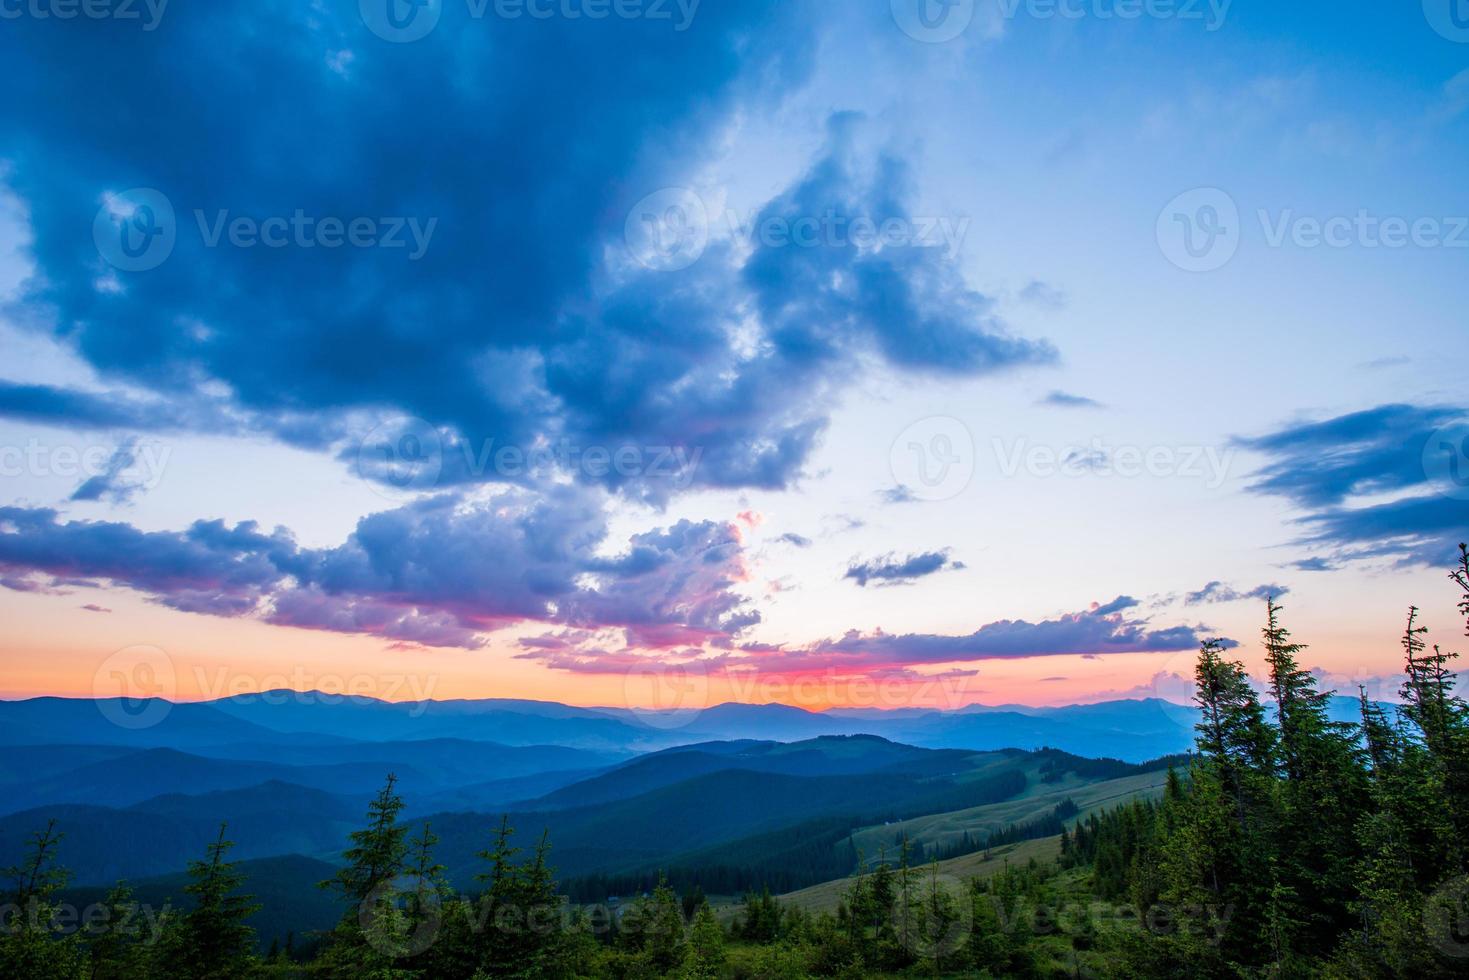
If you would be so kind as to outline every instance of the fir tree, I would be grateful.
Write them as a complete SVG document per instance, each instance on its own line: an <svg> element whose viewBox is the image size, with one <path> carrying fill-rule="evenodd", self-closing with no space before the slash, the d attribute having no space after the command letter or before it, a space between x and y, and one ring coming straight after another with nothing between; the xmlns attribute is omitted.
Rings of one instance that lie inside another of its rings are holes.
<svg viewBox="0 0 1469 980"><path fill-rule="evenodd" d="M344 865L332 878L320 883L320 887L337 891L345 906L341 920L333 931L321 960L324 972L333 977L352 978L367 976L386 979L397 975L396 961L416 951L413 936L415 925L401 906L400 885L408 853L407 830L397 822L405 803L396 792L396 776L389 773L381 790L368 804L365 828L349 833L350 845L343 854Z"/></svg>
<svg viewBox="0 0 1469 980"><path fill-rule="evenodd" d="M222 823L216 840L207 846L205 859L191 861L188 871L190 880L183 890L192 900L192 906L171 922L170 934L164 937L161 947L157 975L182 980L236 980L253 972L258 964L254 955L255 931L246 920L260 908L248 895L239 894L245 878L236 865L226 859L234 843L225 837L226 826Z"/></svg>
<svg viewBox="0 0 1469 980"><path fill-rule="evenodd" d="M119 881L109 891L104 899L102 920L89 930L90 943L88 952L89 966L88 974L91 980L110 980L141 975L146 949L138 904L126 882Z"/></svg>
<svg viewBox="0 0 1469 980"><path fill-rule="evenodd" d="M407 851L406 829L397 823L405 802L395 792L397 777L389 773L384 786L368 805L367 827L349 834L352 845L342 854L346 865L332 878L322 883L322 887L336 889L349 906L348 916L355 916L357 908L380 888L390 883L402 872Z"/></svg>
<svg viewBox="0 0 1469 980"><path fill-rule="evenodd" d="M1351 729L1328 719L1329 692L1318 692L1314 676L1299 664L1298 655L1306 646L1293 641L1279 617L1282 608L1267 599L1267 624L1262 632L1279 730L1279 757L1284 779L1280 786L1281 812L1277 861L1272 867L1269 907L1270 939L1277 966L1290 957L1290 950L1281 946L1299 936L1308 948L1321 948L1349 924L1355 892L1355 859L1350 848L1343 846L1339 829L1354 827L1367 809L1367 788Z"/></svg>
<svg viewBox="0 0 1469 980"><path fill-rule="evenodd" d="M409 856L403 877L407 905L406 916L409 932L416 937L413 945L421 946L431 943L438 929L444 906L452 894L444 875L446 867L435 861L433 850L440 840L432 832L430 822L424 821L419 836L409 841Z"/></svg>
<svg viewBox="0 0 1469 980"><path fill-rule="evenodd" d="M666 878L662 876L650 897L642 900L625 915L623 928L631 947L636 951L643 970L659 974L671 972L682 964L688 951L685 934L685 925L677 896L668 885Z"/></svg>
<svg viewBox="0 0 1469 980"><path fill-rule="evenodd" d="M719 976L726 960L725 942L723 930L715 917L712 909L706 900L700 902L694 913L688 937L688 954L682 975L690 980L710 980Z"/></svg>
<svg viewBox="0 0 1469 980"><path fill-rule="evenodd" d="M70 880L70 872L56 863L57 851L63 835L57 831L55 820L50 820L44 830L32 835L27 855L22 863L5 869L3 873L12 882L6 914L8 920L0 934L0 963L8 980L63 980L81 975L82 955L74 934L63 934L55 920L59 909L54 897Z"/></svg>

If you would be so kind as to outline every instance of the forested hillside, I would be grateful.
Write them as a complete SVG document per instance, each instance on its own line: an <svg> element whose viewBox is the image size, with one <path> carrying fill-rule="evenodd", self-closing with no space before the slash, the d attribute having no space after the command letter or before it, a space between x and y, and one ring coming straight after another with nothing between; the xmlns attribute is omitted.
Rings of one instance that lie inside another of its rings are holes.
<svg viewBox="0 0 1469 980"><path fill-rule="evenodd" d="M39 825L9 871L12 913L0 944L5 975L25 978L118 977L764 977L926 975L1181 977L1457 976L1469 962L1463 915L1469 892L1469 706L1455 693L1454 654L1433 641L1411 608L1401 642L1405 665L1400 704L1390 711L1360 695L1357 722L1337 722L1273 598L1261 633L1267 675L1252 679L1215 639L1204 642L1196 666L1197 752L1144 767L1048 752L936 753L867 738L704 746L649 756L585 780L590 806L569 806L575 787L496 820L477 813L410 818L395 776L370 797L335 860L238 861L238 847L262 801L254 792L221 792L208 799L241 815L189 844L199 853L182 876L69 892L68 855L82 855L56 818ZM196 816L198 800L170 795L133 809L161 820ZM1463 547L1452 577L1469 627L1469 548ZM274 787L282 804L329 810L329 803L295 787ZM796 878L826 874L837 880L774 898ZM76 751L73 762L97 765L97 752Z"/></svg>

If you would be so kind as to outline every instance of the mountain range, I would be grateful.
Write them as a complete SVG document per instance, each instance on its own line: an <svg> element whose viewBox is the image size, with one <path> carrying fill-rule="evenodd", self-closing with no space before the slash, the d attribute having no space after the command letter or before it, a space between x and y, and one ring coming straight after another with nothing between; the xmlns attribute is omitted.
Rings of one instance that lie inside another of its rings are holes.
<svg viewBox="0 0 1469 980"><path fill-rule="evenodd" d="M580 901L647 890L660 875L714 894L764 887L787 892L847 876L869 852L895 847L900 832L933 858L964 851L1003 831L1014 841L1059 832L1055 813L1075 814L1160 790L1168 766L1186 766L1196 712L1158 699L1053 708L973 707L955 711L807 711L782 705L725 704L702 711L664 714L504 700L395 703L327 695L272 692L203 703L127 702L50 698L0 702L0 867L18 864L32 834L53 820L64 836L59 855L81 896L126 877L144 894L178 895L184 870L225 823L257 894L293 894L334 866L370 800L392 772L410 824L428 823L439 840L435 853L456 889L474 889L499 820L508 819L524 849L547 833L564 891ZM293 904L291 922L329 922L340 912L320 895ZM1346 716L1356 703L1338 698L1333 711Z"/></svg>

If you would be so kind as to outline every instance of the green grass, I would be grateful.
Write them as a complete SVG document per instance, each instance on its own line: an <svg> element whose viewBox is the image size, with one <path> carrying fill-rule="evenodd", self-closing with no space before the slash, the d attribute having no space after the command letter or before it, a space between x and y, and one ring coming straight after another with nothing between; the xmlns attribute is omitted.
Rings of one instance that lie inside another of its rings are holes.
<svg viewBox="0 0 1469 980"><path fill-rule="evenodd" d="M999 847L992 850L987 861L983 852L963 856L939 863L939 874L951 880L965 881L986 878L1004 868L1008 864L1025 864L1032 858L1040 862L1054 861L1060 854L1059 837L1051 837ZM842 878L779 896L781 903L815 914L824 912L834 913L842 899L851 887L851 878ZM924 875L929 874L926 868L921 870Z"/></svg>
<svg viewBox="0 0 1469 980"><path fill-rule="evenodd" d="M857 847L870 861L883 849L892 854L897 839L904 835L915 844L949 846L960 844L966 831L976 842L1008 826L1046 815L1069 796L1079 807L1083 818L1090 813L1114 807L1135 797L1159 797L1166 781L1166 771L1135 775L1101 782L1087 782L1069 774L1058 783L1042 783L1035 772L1026 773L1031 781L1025 793L1004 802L960 810L933 814L863 829L853 836Z"/></svg>

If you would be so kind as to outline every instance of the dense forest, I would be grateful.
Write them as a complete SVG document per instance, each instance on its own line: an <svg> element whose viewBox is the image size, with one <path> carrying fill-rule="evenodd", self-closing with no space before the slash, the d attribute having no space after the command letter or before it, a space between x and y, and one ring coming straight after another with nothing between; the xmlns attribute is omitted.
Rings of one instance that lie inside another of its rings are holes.
<svg viewBox="0 0 1469 980"><path fill-rule="evenodd" d="M434 827L402 820L404 803L390 776L331 879L322 883L349 909L333 931L260 951L247 920L256 907L231 856L227 826L190 867L185 902L156 912L139 907L121 882L101 905L79 911L62 903L64 841L53 827L38 830L26 861L12 869L0 947L0 975L10 978L321 978L634 977L732 978L914 976L1316 977L1453 976L1468 973L1469 708L1454 692L1453 654L1431 643L1412 608L1402 639L1404 674L1399 703L1391 712L1362 693L1359 723L1336 723L1273 599L1262 632L1268 674L1259 689L1220 641L1205 642L1196 665L1197 753L1170 774L1162 796L1083 814L1069 799L1045 817L942 852L920 854L903 839L877 855L849 854L857 868L834 911L813 913L753 887L740 904L715 906L702 894L712 884L683 871L622 902L590 906L570 901L556 879L547 835L519 842L507 819L487 830L476 890L455 895L436 860ZM1000 864L987 875L956 881L940 858L1058 834L1059 858ZM1462 547L1453 579L1469 636L1469 548ZM810 832L840 841L843 828L812 826ZM601 881L578 887L584 894L612 884Z"/></svg>

